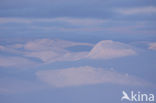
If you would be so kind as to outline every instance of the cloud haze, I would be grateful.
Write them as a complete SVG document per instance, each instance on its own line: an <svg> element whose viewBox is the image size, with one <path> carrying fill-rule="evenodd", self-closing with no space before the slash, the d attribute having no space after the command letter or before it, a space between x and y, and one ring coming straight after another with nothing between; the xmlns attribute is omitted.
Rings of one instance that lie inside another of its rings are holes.
<svg viewBox="0 0 156 103"><path fill-rule="evenodd" d="M149 43L149 49L154 50L156 50L156 42L152 43Z"/></svg>
<svg viewBox="0 0 156 103"><path fill-rule="evenodd" d="M155 76L156 72L156 0L0 0L0 103L79 103L120 103L121 94L123 90L128 91L133 90L135 92L156 94L155 86L156 82Z"/></svg>
<svg viewBox="0 0 156 103"><path fill-rule="evenodd" d="M122 43L109 40L104 40L102 41L101 41L94 46L94 47L90 52L88 56L89 58L96 59L108 59L121 57L135 55L136 53L135 49L134 51L133 48L126 44Z"/></svg>
<svg viewBox="0 0 156 103"><path fill-rule="evenodd" d="M127 44L119 42L109 40L105 40L101 41L94 45L95 44L76 42L62 40L44 39L35 39L37 40L28 41L25 43L15 43L8 45L0 45L0 51L17 55L19 56L15 57L0 57L1 61L1 66L10 66L8 65L14 66L19 65L32 64L37 63L32 60L29 59L31 58L35 58L41 60L42 62L43 63L39 62L38 64L41 63L41 64L46 63L50 63L62 61L76 61L82 59L110 59L122 57L127 56L131 56L136 54L136 52L134 49L134 48ZM89 51L84 51L74 52L67 49L67 48L71 47L75 47L76 46L88 46L93 48Z"/></svg>
<svg viewBox="0 0 156 103"><path fill-rule="evenodd" d="M149 14L156 13L156 7L152 6L154 7L150 6L148 7L144 7L136 8L124 9L120 9L117 11L123 14L128 15L141 14Z"/></svg>
<svg viewBox="0 0 156 103"><path fill-rule="evenodd" d="M8 57L2 56L0 56L0 67L11 67L9 68L14 67L12 68L16 67L21 68L25 68L25 65L28 69L30 67L37 66L39 63L32 60L20 57L12 56Z"/></svg>
<svg viewBox="0 0 156 103"><path fill-rule="evenodd" d="M96 68L88 66L83 66L85 67L71 68L64 69L52 70L46 70L38 71L36 74L40 80L44 82L49 84L54 87L63 87L74 86L89 85L105 83L110 83L114 84L127 85L144 86L149 85L148 83L143 80L136 77L125 74L119 73L114 71L106 70L100 68Z"/></svg>

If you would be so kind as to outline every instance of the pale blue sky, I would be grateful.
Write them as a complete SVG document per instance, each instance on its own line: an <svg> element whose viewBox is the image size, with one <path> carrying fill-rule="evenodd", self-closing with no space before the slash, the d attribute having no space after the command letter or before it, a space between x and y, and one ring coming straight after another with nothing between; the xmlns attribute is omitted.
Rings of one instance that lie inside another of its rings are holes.
<svg viewBox="0 0 156 103"><path fill-rule="evenodd" d="M155 77L156 71L156 0L120 0L116 1L110 0L44 0L13 0L15 1L7 0L1 0L0 3L0 102L3 103L121 103L122 90L129 92L132 90L144 93L152 93L156 94L156 81Z"/></svg>

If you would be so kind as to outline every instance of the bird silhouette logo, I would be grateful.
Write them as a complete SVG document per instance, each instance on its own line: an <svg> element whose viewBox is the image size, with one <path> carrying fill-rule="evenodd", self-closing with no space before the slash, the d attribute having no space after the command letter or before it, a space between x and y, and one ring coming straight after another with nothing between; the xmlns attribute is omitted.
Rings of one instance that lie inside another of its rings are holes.
<svg viewBox="0 0 156 103"><path fill-rule="evenodd" d="M123 97L122 95L121 101L125 99L130 101L130 98L129 98L127 93L124 91L122 91Z"/></svg>

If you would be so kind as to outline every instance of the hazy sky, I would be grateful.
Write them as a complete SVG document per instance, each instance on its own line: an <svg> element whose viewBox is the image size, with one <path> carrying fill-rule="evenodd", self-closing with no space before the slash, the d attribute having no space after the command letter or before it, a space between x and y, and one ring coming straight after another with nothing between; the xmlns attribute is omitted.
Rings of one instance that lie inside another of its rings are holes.
<svg viewBox="0 0 156 103"><path fill-rule="evenodd" d="M156 94L156 81L155 77L156 71L156 0L75 0L1 0L0 3L0 102L3 103L121 103L122 92L123 90L129 92L132 90L136 92L139 91L142 93L151 93Z"/></svg>

